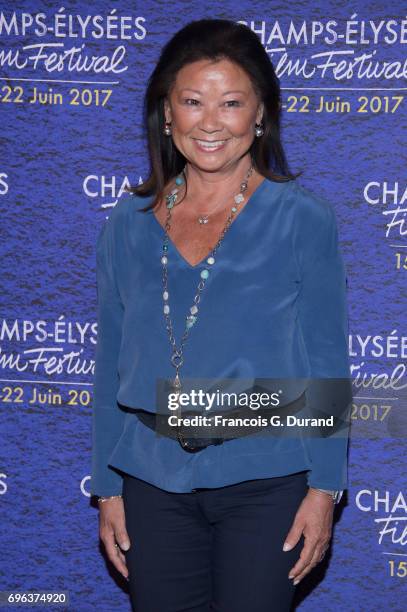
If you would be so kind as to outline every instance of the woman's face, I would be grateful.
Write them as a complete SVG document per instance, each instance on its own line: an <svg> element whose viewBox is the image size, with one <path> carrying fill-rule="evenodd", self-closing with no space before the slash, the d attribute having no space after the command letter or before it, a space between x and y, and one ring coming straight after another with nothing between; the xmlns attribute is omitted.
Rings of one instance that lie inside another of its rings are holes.
<svg viewBox="0 0 407 612"><path fill-rule="evenodd" d="M174 144L188 161L202 170L211 172L225 169L231 166L247 153L253 141L255 124L261 122L263 107L258 98L249 77L242 68L229 60L223 59L216 62L209 60L201 60L185 65L177 74L176 81L165 104L165 120L171 124Z"/></svg>

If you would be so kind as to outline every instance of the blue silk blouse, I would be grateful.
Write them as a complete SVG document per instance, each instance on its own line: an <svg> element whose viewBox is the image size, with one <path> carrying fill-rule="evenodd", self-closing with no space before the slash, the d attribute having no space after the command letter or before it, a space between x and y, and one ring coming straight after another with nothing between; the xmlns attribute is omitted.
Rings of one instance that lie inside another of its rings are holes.
<svg viewBox="0 0 407 612"><path fill-rule="evenodd" d="M279 476L306 470L309 486L334 490L347 488L347 457L348 437L310 438L249 435L208 447L196 453L185 452L176 440L158 435L140 422L135 414L122 409L119 405L156 411L156 378L174 378L175 370L170 362L171 350L163 312L161 255L164 230L152 212L137 212L152 201L152 196L146 198L125 194L119 200L99 232L96 251L98 308L98 337L96 349L92 422L92 459L91 494L105 496L122 493L123 471L170 492L189 492L198 487L219 487L252 479ZM185 345L181 377L201 378L334 377L349 376L346 272L339 245L335 212L330 202L298 184L298 179L281 183L264 179L229 228L218 251L200 301L198 318ZM206 258L196 266L189 265L171 241L168 252L168 284L174 333L178 346Z"/></svg>

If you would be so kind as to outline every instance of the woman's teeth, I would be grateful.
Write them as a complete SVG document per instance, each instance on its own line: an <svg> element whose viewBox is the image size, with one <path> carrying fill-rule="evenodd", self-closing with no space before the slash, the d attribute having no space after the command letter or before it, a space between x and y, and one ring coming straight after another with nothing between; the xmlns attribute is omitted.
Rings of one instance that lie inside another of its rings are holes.
<svg viewBox="0 0 407 612"><path fill-rule="evenodd" d="M197 139L196 141L201 147L209 150L213 149L218 148L223 145L226 141L227 140L211 141L209 141L211 142L199 140Z"/></svg>

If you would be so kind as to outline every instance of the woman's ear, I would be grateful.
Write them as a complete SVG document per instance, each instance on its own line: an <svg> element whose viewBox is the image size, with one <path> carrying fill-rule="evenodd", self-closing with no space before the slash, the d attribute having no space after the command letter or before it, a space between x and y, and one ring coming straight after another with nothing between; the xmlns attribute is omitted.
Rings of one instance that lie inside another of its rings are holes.
<svg viewBox="0 0 407 612"><path fill-rule="evenodd" d="M165 98L164 101L164 106L165 120L167 123L171 123L171 110L169 102L167 98Z"/></svg>
<svg viewBox="0 0 407 612"><path fill-rule="evenodd" d="M261 124L263 115L264 113L264 105L262 102L259 106L256 117L256 122L257 124Z"/></svg>

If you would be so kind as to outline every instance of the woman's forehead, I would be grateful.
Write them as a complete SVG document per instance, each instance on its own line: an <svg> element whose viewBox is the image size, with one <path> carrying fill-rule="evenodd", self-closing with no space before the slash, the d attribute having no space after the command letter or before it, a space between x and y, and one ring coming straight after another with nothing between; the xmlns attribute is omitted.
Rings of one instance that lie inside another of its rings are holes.
<svg viewBox="0 0 407 612"><path fill-rule="evenodd" d="M215 61L206 59L200 60L187 64L180 69L176 75L175 81L174 85L178 88L186 88L202 93L210 87L214 87L228 91L247 93L252 87L250 79L245 70L235 63L223 57L221 60Z"/></svg>

